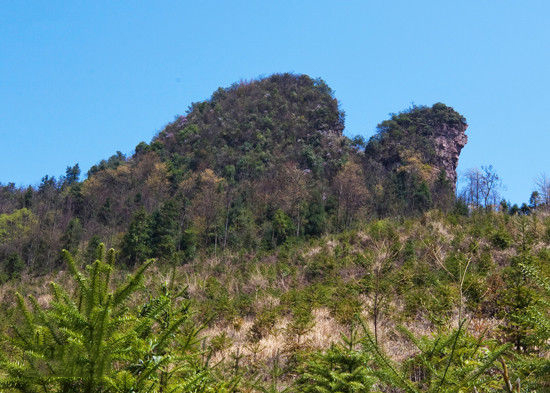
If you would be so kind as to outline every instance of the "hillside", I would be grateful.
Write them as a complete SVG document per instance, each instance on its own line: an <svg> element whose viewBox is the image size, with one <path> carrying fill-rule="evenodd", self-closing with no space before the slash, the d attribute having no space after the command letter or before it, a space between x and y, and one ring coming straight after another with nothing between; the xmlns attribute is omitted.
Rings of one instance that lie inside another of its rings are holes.
<svg viewBox="0 0 550 393"><path fill-rule="evenodd" d="M531 217L479 212L467 217L432 211L417 218L404 220L387 219L364 222L355 229L306 241L295 239L269 252L249 253L226 252L218 256L200 257L185 265L169 267L158 263L149 269L142 288L127 303L132 315L141 315L151 307L183 290L183 302L195 311L188 317L196 327L204 324L199 347L185 352L184 362L190 361L174 380L188 381L207 362L211 391L260 392L270 386L297 392L308 392L318 384L349 383L375 385L387 392L402 385L374 372L388 361L394 363L420 392L437 386L446 363L452 361L444 391L452 391L463 382L461 378L474 372L488 361L486 370L474 380L478 391L495 392L503 385L502 366L489 356L498 355L510 374L509 380L521 379L523 389L546 392L548 388L548 349L544 343L550 337L546 328L550 292L544 292L539 285L550 276L550 217L542 212ZM29 276L2 286L3 329L10 334L10 324L23 324L10 295L15 288L35 296L36 304L47 305L52 299L47 283L55 279L62 287L73 288L71 274L67 270L37 278ZM454 334L460 335L456 350L466 355L448 357ZM419 350L431 351L439 339L442 345L426 360ZM237 390L222 388L222 381L234 383L236 377L239 381ZM351 367L359 374L340 375L341 368ZM125 272L117 272L112 281L121 283ZM176 337L184 341L188 331L186 327ZM368 328L366 337L359 323L362 319ZM438 368L434 377L428 374L429 366ZM341 337L357 340L351 347ZM382 350L387 360L372 355ZM177 353L177 341L170 344L171 351ZM350 359L357 358L359 363L348 365ZM360 367L368 366L363 375Z"/></svg>
<svg viewBox="0 0 550 393"><path fill-rule="evenodd" d="M216 90L210 99L195 104L146 143L140 143L131 157L118 153L92 167L82 181L78 165L69 166L61 178L46 176L38 187L18 188L11 184L0 187L0 390L8 392L300 392L549 392L550 370L550 220L547 199L534 192L530 205L494 208L497 177L489 166L472 172L465 199L457 198L456 171L461 150L467 142L465 118L447 105L414 106L381 122L370 141L344 136L344 115L330 88L321 80L302 75L278 74Z"/></svg>
<svg viewBox="0 0 550 393"><path fill-rule="evenodd" d="M451 108L439 103L431 107L414 107L380 124L378 134L367 143L343 136L344 115L330 89L324 82L304 75L280 74L256 81L244 82L216 91L209 100L191 105L187 113L166 126L150 143L140 142L131 158L118 153L91 168L86 179L80 182L78 165L67 168L66 175L58 179L46 176L37 188L17 189L12 185L3 186L0 199L0 214L6 228L0 248L0 260L17 260L18 270L27 267L34 271L47 271L59 263L58 249L84 253L88 244L92 249L100 240L122 249L122 257L129 265L147 257L188 259L194 251L225 248L255 250L272 248L292 236L305 237L340 231L365 218L417 214L435 207L447 210L453 207L458 155L465 141L465 119ZM11 221L19 230L10 234ZM459 133L446 134L441 130L455 130Z"/></svg>

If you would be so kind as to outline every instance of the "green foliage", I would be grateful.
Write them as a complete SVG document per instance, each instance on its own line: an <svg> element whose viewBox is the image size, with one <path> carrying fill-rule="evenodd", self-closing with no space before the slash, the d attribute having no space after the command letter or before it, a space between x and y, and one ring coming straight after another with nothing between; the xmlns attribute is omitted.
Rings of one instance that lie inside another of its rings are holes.
<svg viewBox="0 0 550 393"><path fill-rule="evenodd" d="M178 251L165 260L172 266L158 265L145 293L134 291L119 308L95 302L88 320L81 284L66 284L65 296L44 293L39 287L30 287L43 308L28 300L24 304L36 327L29 331L21 306L16 311L4 300L0 328L7 338L2 344L0 378L13 384L18 374L27 381L46 381L51 391L62 391L61 380L53 378L52 371L68 374L67 389L78 392L86 383L93 354L84 344L95 341L88 329L100 329L101 311L109 314L104 345L110 345L109 337L119 337L127 346L123 353L116 349L93 362L106 362L105 375L120 392L134 387L136 392L159 389L162 384L173 389L197 378L205 391L232 389L234 378L241 378L244 387L260 391L327 391L356 387L357 391L474 391L498 392L507 379L516 392L514 381L519 378L524 389L542 391L546 386L549 327L547 281L550 253L544 239L544 223L525 216L481 211L465 217L431 211L418 218L373 220L347 232L302 240L295 236L292 218L280 208L282 220L290 229L283 243L270 250L227 250L214 257L206 254L190 225L186 231L175 225L171 236ZM170 213L159 208L150 215L143 210L133 221L130 230L149 249L143 254L152 256L150 236L154 215L159 223L164 213L170 227ZM90 284L97 269L99 287L106 287L102 274L111 264L104 260L104 251L93 250L97 237L90 239L82 260L100 260L75 276ZM358 314L364 315L374 332L363 332L351 348L344 343L323 347L330 334L356 331ZM389 329L399 323L427 329L433 335L419 339L404 330L399 334ZM380 347L390 348L397 343L413 355L397 361L384 356ZM152 345L169 325L185 314L185 320L164 345ZM195 320L205 323L215 334L199 345ZM458 315L473 318L469 336L465 325L451 332ZM123 283L119 273L113 270L108 294L113 295ZM188 283L197 317L190 317L188 292L175 290ZM232 214L254 214L238 202L229 209L230 223ZM6 288L30 286L24 281L17 281L17 263L13 263L14 276ZM494 241L496 233L510 241L504 250ZM509 343L510 348L502 353L495 339ZM170 277L170 284L160 286L155 277ZM487 339L481 339L479 325L488 326ZM147 325L142 334L132 335L140 323ZM268 352L274 341L280 353ZM147 377L138 382L141 374L153 369ZM120 254L128 265L129 252ZM22 367L7 371L17 362ZM494 354L499 362L489 362Z"/></svg>
<svg viewBox="0 0 550 393"><path fill-rule="evenodd" d="M0 387L9 391L34 392L130 392L162 391L169 389L174 392L189 392L204 391L210 375L202 369L192 352L198 330L190 324L189 303L177 299L181 296L166 289L157 297L150 300L138 312L130 311L128 307L131 298L140 287L145 273L153 261L147 261L122 283L113 287L112 279L116 253L112 249L105 253L102 244L98 253L101 257L83 272L78 269L72 256L64 250L64 257L76 285L76 290L72 293L58 284L51 283L52 300L48 307L41 306L36 298L29 296L27 301L20 293L15 296L22 321L6 339L4 346L11 349L0 357ZM175 354L167 352L176 342L180 344Z"/></svg>
<svg viewBox="0 0 550 393"><path fill-rule="evenodd" d="M5 244L29 234L32 228L37 222L36 216L27 208L23 208L18 210L17 210L11 214L0 214L0 242Z"/></svg>
<svg viewBox="0 0 550 393"><path fill-rule="evenodd" d="M181 237L180 246L187 261L193 259L196 254L197 250L198 240L198 236L196 230L193 228L187 228L183 233Z"/></svg>
<svg viewBox="0 0 550 393"><path fill-rule="evenodd" d="M511 263L504 273L506 285L501 298L501 312L505 319L506 323L502 328L508 340L514 344L516 351L527 353L540 344L537 336L532 334L534 328L533 321L524 318L526 313L537 301L538 296L537 293L529 281L529 277L525 273L534 263L534 259L529 250L525 247L518 255L512 258Z"/></svg>
<svg viewBox="0 0 550 393"><path fill-rule="evenodd" d="M322 166L316 165L317 158L328 160L330 136L322 136L331 132L341 135L343 127L343 113L339 110L337 101L332 97L332 92L322 80L314 80L305 75L276 74L257 81L239 83L225 89L218 89L208 101L193 104L185 117L180 117L159 134L157 140L168 154L178 154L190 157L191 168L209 166L221 175L228 166L235 168L235 178L239 180L260 177L271 164L295 161L315 172ZM328 161L325 171L334 169L342 153L338 153Z"/></svg>
<svg viewBox="0 0 550 393"><path fill-rule="evenodd" d="M512 240L511 235L506 230L502 229L495 231L491 237L491 241L493 245L503 250L511 246Z"/></svg>
<svg viewBox="0 0 550 393"><path fill-rule="evenodd" d="M90 238L87 245L84 257L84 262L87 264L92 264L96 259L100 259L102 257L97 253L102 249L99 247L101 243L99 236L95 235Z"/></svg>
<svg viewBox="0 0 550 393"><path fill-rule="evenodd" d="M468 216L469 212L468 207L466 203L463 199L459 198L458 198L453 208L452 213L458 216Z"/></svg>
<svg viewBox="0 0 550 393"><path fill-rule="evenodd" d="M78 182L79 181L80 171L81 173L78 163L71 167L67 167L66 171L65 180L65 185L69 186L74 184Z"/></svg>
<svg viewBox="0 0 550 393"><path fill-rule="evenodd" d="M73 254L77 253L80 242L82 238L82 234L83 230L80 220L77 218L73 218L69 223L63 235L61 240L63 248L67 250Z"/></svg>
<svg viewBox="0 0 550 393"><path fill-rule="evenodd" d="M392 115L391 119L378 124L378 133L370 139L365 148L365 154L367 161L367 173L378 173L378 178L369 179L379 189L379 197L377 201L377 210L385 215L406 211L421 212L436 206L446 211L453 203L453 185L444 172L437 152L436 137L442 128L461 130L466 129L466 120L458 113L440 102L431 107L415 106L406 111ZM433 172L439 167L435 180Z"/></svg>
<svg viewBox="0 0 550 393"><path fill-rule="evenodd" d="M383 391L397 389L411 393L428 392L457 392L473 390L480 392L493 392L498 390L502 383L499 373L497 360L504 356L508 349L507 345L499 346L492 342L484 340L482 336L475 338L466 334L463 322L458 329L448 334L440 334L434 337L417 339L407 330L401 327L401 333L417 347L418 354L407 359L401 364L397 364L388 357L377 343L362 321L362 336L353 330L349 337L343 337L341 343L332 345L326 352L312 354L303 366L297 387L299 392L371 392L375 386Z"/></svg>
<svg viewBox="0 0 550 393"><path fill-rule="evenodd" d="M435 337L418 339L408 330L401 328L401 332L418 348L419 354L407 360L401 365L395 364L376 343L372 336L364 325L365 340L373 354L375 367L374 374L382 387L387 389L398 388L410 393L429 392L457 392L474 390L480 392L490 392L500 388L500 377L495 374L497 360L505 354L508 349L507 345L499 346L483 340L483 336L476 338L467 335L464 320L458 328L447 335L441 334Z"/></svg>
<svg viewBox="0 0 550 393"><path fill-rule="evenodd" d="M284 213L280 208L274 213L273 222L273 235L275 239L277 244L281 244L292 234L294 230L294 226L290 217Z"/></svg>
<svg viewBox="0 0 550 393"><path fill-rule="evenodd" d="M301 370L297 385L297 391L307 393L366 393L372 391L375 380L373 371L370 366L372 357L355 330L348 336L343 336L340 343L334 344L326 351L322 353L313 353L306 362Z"/></svg>
<svg viewBox="0 0 550 393"><path fill-rule="evenodd" d="M432 202L431 193L427 184L425 180L414 186L413 197L412 196L413 204L413 208L421 212L428 210L432 206Z"/></svg>
<svg viewBox="0 0 550 393"><path fill-rule="evenodd" d="M15 253L9 253L2 263L0 273L0 283L10 279L19 278L21 274L25 268L25 264L23 260L19 254Z"/></svg>
<svg viewBox="0 0 550 393"><path fill-rule="evenodd" d="M533 194L529 204L493 211L474 207L492 205L498 196L493 192L456 199L446 160L440 156L441 135L464 132L465 119L445 104L412 108L383 122L370 142L343 137L344 116L326 83L301 75L281 74L217 90L208 101L193 104L185 116L179 116L149 143L140 142L131 158L119 153L93 167L81 183L77 164L58 179L46 175L37 188L18 189L13 183L0 187L0 278L2 295L16 288L36 295L13 306L6 295L0 301L0 330L7 336L0 351L0 379L21 391L230 391L235 376L244 378L247 391L293 391L297 378L303 391L441 391L465 392L499 391L497 382L507 366L505 386L519 377L527 391L542 391L548 373L549 303L546 279L550 271L550 224L541 195ZM463 327L449 332L450 325L465 316L490 327L488 335L514 346L507 355L491 340L472 339ZM43 277L66 278L58 269L60 247L79 257L71 269L75 282L44 292ZM368 331L327 349L324 334L354 331L359 313L373 323L373 338ZM100 245L100 238L121 249L120 261L137 275L125 283ZM398 342L410 349L416 342L416 355L394 364L379 348ZM140 263L151 256L160 259L145 293L134 287L143 275ZM431 331L433 337L417 339L405 331L400 336L388 328L401 322ZM193 319L206 323L215 334L200 347ZM499 182L490 166L470 179ZM124 302L114 304L118 291L129 292ZM189 313L189 293L198 312L193 318ZM500 353L501 370L489 358ZM159 285L159 278L170 277L170 284ZM81 272L75 265L91 265Z"/></svg>
<svg viewBox="0 0 550 393"><path fill-rule="evenodd" d="M318 236L324 233L326 229L327 225L327 213L325 208L322 203L322 199L320 195L316 194L313 198L312 202L308 206L306 215L305 232L306 235Z"/></svg>
<svg viewBox="0 0 550 393"><path fill-rule="evenodd" d="M172 201L167 201L161 208L152 215L150 227L150 244L152 255L159 258L163 258L167 259L173 256L175 250L178 226L177 225L177 211L175 203Z"/></svg>
<svg viewBox="0 0 550 393"><path fill-rule="evenodd" d="M459 130L465 127L465 120L450 107L438 103L430 107L414 107L380 124L378 134L367 143L358 137L351 140L343 135L344 115L331 89L322 80L286 73L239 83L217 90L208 100L192 104L184 116L178 116L148 143L137 144L134 156L128 157L119 152L91 168L86 179L79 182L79 165L69 166L60 180L46 175L39 187L25 190L7 186L2 189L1 201L9 201L0 212L0 256L16 251L28 265L37 264L45 271L59 263L58 253L45 251L65 248L74 253L82 249L94 235L107 240L122 250L122 258L129 267L142 258L155 257L163 261L188 261L198 254L268 250L285 243L289 238L317 237L351 227L372 216L415 216L435 207L447 211L455 200L453 179L448 179L434 142L441 130ZM19 208L28 209L36 220L14 231L18 235L3 239L2 216L17 214ZM197 247L181 248L186 229L197 231ZM83 230L77 231L77 218Z"/></svg>
<svg viewBox="0 0 550 393"><path fill-rule="evenodd" d="M126 161L126 156L122 152L118 151L107 160L103 160L98 164L91 167L87 174L88 178L99 172L106 169L115 169Z"/></svg>
<svg viewBox="0 0 550 393"><path fill-rule="evenodd" d="M150 240L151 235L147 213L142 208L135 213L128 230L124 236L121 247L121 259L127 264L131 266L147 258L151 255Z"/></svg>
<svg viewBox="0 0 550 393"><path fill-rule="evenodd" d="M253 341L258 341L272 331L276 321L277 317L277 313L275 309L271 308L268 308L261 311L256 317L252 326L250 330L250 336Z"/></svg>
<svg viewBox="0 0 550 393"><path fill-rule="evenodd" d="M524 275L530 279L533 283L538 292L536 300L525 309L520 321L523 325L532 326L532 330L530 332L532 336L531 340L537 344L536 350L540 356L521 356L518 363L519 373L525 385L535 389L539 386L550 390L550 380L547 378L550 373L550 358L544 356L550 349L550 275L543 273L540 268L535 267L531 264L521 264L519 267Z"/></svg>

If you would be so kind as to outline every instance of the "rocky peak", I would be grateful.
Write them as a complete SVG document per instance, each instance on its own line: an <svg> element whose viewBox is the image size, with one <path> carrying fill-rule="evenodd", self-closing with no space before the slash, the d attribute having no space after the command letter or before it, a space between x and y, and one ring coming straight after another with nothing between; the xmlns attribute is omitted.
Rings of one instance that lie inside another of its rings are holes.
<svg viewBox="0 0 550 393"><path fill-rule="evenodd" d="M383 166L389 172L410 172L415 177L429 184L433 184L439 173L444 172L454 192L457 178L456 170L460 153L467 141L465 133L467 126L466 119L452 108L440 103L435 103L432 107L422 106L415 106L401 113L393 114L391 118L379 124L377 134L371 138L365 150L365 154L368 160Z"/></svg>

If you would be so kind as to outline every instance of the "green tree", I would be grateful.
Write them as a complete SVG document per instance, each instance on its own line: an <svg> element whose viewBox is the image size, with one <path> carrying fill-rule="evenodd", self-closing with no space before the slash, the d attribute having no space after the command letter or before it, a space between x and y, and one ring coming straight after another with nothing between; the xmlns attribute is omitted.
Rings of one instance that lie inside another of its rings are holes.
<svg viewBox="0 0 550 393"><path fill-rule="evenodd" d="M66 170L65 181L65 185L71 185L78 182L81 171L80 170L79 165L78 163L71 167L67 167Z"/></svg>
<svg viewBox="0 0 550 393"><path fill-rule="evenodd" d="M86 264L90 264L100 257L97 254L100 249L99 246L101 243L101 241L98 235L93 235L88 242L85 253L84 257L84 261Z"/></svg>
<svg viewBox="0 0 550 393"><path fill-rule="evenodd" d="M0 244L7 244L28 235L31 231L32 227L37 224L38 220L36 216L27 208L17 209L12 214L0 214Z"/></svg>
<svg viewBox="0 0 550 393"><path fill-rule="evenodd" d="M534 209L535 210L538 208L542 201L542 199L538 191L533 191L531 195L529 200L530 204L530 207Z"/></svg>
<svg viewBox="0 0 550 393"><path fill-rule="evenodd" d="M501 307L501 313L505 323L502 327L507 339L514 344L516 351L527 353L531 351L534 346L538 344L536 338L532 333L534 327L533 322L524 318L526 312L537 300L537 294L530 282L529 278L525 273L525 267L534 265L535 259L531 252L531 239L527 229L527 219L524 217L518 217L519 240L517 246L517 254L511 258L510 266L506 268L503 274L506 285L502 294L500 303Z"/></svg>
<svg viewBox="0 0 550 393"><path fill-rule="evenodd" d="M67 227L61 238L62 247L67 250L73 254L76 254L78 250L82 236L83 229L80 220L77 218L72 218L69 222Z"/></svg>
<svg viewBox="0 0 550 393"><path fill-rule="evenodd" d="M549 353L550 349L550 276L546 274L539 268L530 264L520 264L520 268L524 275L532 280L539 293L537 299L525 311L522 317L524 323L528 324L533 327L532 333L537 346L537 351L540 356L525 356L521 358L518 365L523 379L524 385L530 385L531 388L550 389L550 380L547 378L550 373L550 358L543 355Z"/></svg>
<svg viewBox="0 0 550 393"><path fill-rule="evenodd" d="M135 265L138 262L147 258L151 255L150 240L150 231L148 217L144 209L140 209L135 213L128 230L124 236L121 247L121 259L127 264L131 266Z"/></svg>
<svg viewBox="0 0 550 393"><path fill-rule="evenodd" d="M305 232L306 235L318 236L324 233L326 229L327 221L327 214L320 193L316 192L313 196L312 201L308 204L308 208L306 213Z"/></svg>
<svg viewBox="0 0 550 393"><path fill-rule="evenodd" d="M503 356L508 349L507 345L500 346L488 341L484 341L483 335L478 338L471 337L466 332L466 322L462 321L458 328L447 334L440 334L434 337L417 339L411 332L403 328L399 329L404 336L414 344L419 353L415 356L410 358L401 365L397 364L388 357L377 343L363 323L366 345L373 355L373 373L376 377L382 390L398 388L402 391L410 393L431 392L490 392L500 389L501 381L498 372L497 360Z"/></svg>
<svg viewBox="0 0 550 393"><path fill-rule="evenodd" d="M413 196L413 201L412 205L413 209L421 212L429 209L432 204L432 200L430 191L428 186L426 182L423 181L415 185Z"/></svg>
<svg viewBox="0 0 550 393"><path fill-rule="evenodd" d="M277 244L282 244L288 237L292 235L294 227L291 218L287 215L279 208L275 213L273 219L273 236Z"/></svg>
<svg viewBox="0 0 550 393"><path fill-rule="evenodd" d="M372 357L369 351L355 329L349 336L342 336L340 343L334 344L324 353L315 353L308 359L300 372L301 376L298 380L297 386L299 392L308 393L366 393L371 391L375 382L373 371L370 367Z"/></svg>
<svg viewBox="0 0 550 393"><path fill-rule="evenodd" d="M166 201L160 209L153 213L150 223L150 239L151 255L158 258L167 259L173 256L176 249L176 242L178 225L177 221L178 213L175 203L172 201Z"/></svg>
<svg viewBox="0 0 550 393"><path fill-rule="evenodd" d="M444 211L449 211L453 205L456 200L454 189L454 185L447 178L447 176L444 170L440 170L438 177L434 184L433 189L432 197L434 206Z"/></svg>
<svg viewBox="0 0 550 393"><path fill-rule="evenodd" d="M18 278L25 268L25 263L19 254L12 252L7 256L3 262L2 271L0 271L0 282L3 281L1 278L2 273L4 273L6 279Z"/></svg>
<svg viewBox="0 0 550 393"><path fill-rule="evenodd" d="M141 286L146 271L154 260L144 263L120 285L116 285L111 278L115 272L115 251L111 249L106 254L102 244L98 253L101 257L83 271L78 269L73 258L67 250L62 252L76 286L76 291L68 291L57 283L51 283L52 302L44 308L31 294L27 300L20 294L16 295L18 309L22 319L3 343L6 350L0 353L0 389L22 392L91 393L168 391L175 392L206 392L213 380L207 369L196 354L196 338L199 330L190 323L189 302L181 299L182 293L174 294L164 288L160 295L151 299L143 306L130 311L130 300ZM168 350L175 347L172 353Z"/></svg>
<svg viewBox="0 0 550 393"><path fill-rule="evenodd" d="M197 249L198 240L198 236L197 231L193 228L189 228L184 230L181 237L180 244L181 251L184 253L184 256L187 261L191 260L195 257Z"/></svg>

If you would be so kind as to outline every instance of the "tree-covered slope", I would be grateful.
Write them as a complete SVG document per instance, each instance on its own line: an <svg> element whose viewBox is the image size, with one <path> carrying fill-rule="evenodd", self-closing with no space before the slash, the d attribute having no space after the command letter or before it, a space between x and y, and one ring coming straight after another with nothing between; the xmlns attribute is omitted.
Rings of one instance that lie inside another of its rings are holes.
<svg viewBox="0 0 550 393"><path fill-rule="evenodd" d="M341 160L347 151L347 139L342 137L344 126L343 114L329 87L321 80L314 80L305 75L277 74L258 81L238 83L226 89L219 88L209 100L193 104L188 113L167 126L153 141L151 147L182 169L200 170L210 168L220 175L227 175L239 180L260 177L275 166L291 161L302 169L308 169L320 176L333 174L341 164ZM144 144L137 151L144 149Z"/></svg>
<svg viewBox="0 0 550 393"><path fill-rule="evenodd" d="M277 74L269 77L218 89L207 101L192 104L187 113L169 124L148 143L141 142L129 158L119 152L91 168L86 179L79 182L79 166L68 167L66 175L58 179L46 176L37 188L17 189L12 185L4 186L0 195L0 222L7 225L0 251L0 257L9 272L27 267L33 270L50 269L61 261L57 250L64 248L83 254L101 240L122 249L123 259L132 264L141 258L154 257L183 261L193 257L196 252L216 252L221 249L269 249L293 237L316 236L345 229L364 218L418 214L433 207L449 210L455 201L453 191L459 142L451 130L465 130L463 116L443 104L426 107L414 107L380 124L378 134L367 143L343 136L344 116L330 88L321 80L302 75Z"/></svg>

